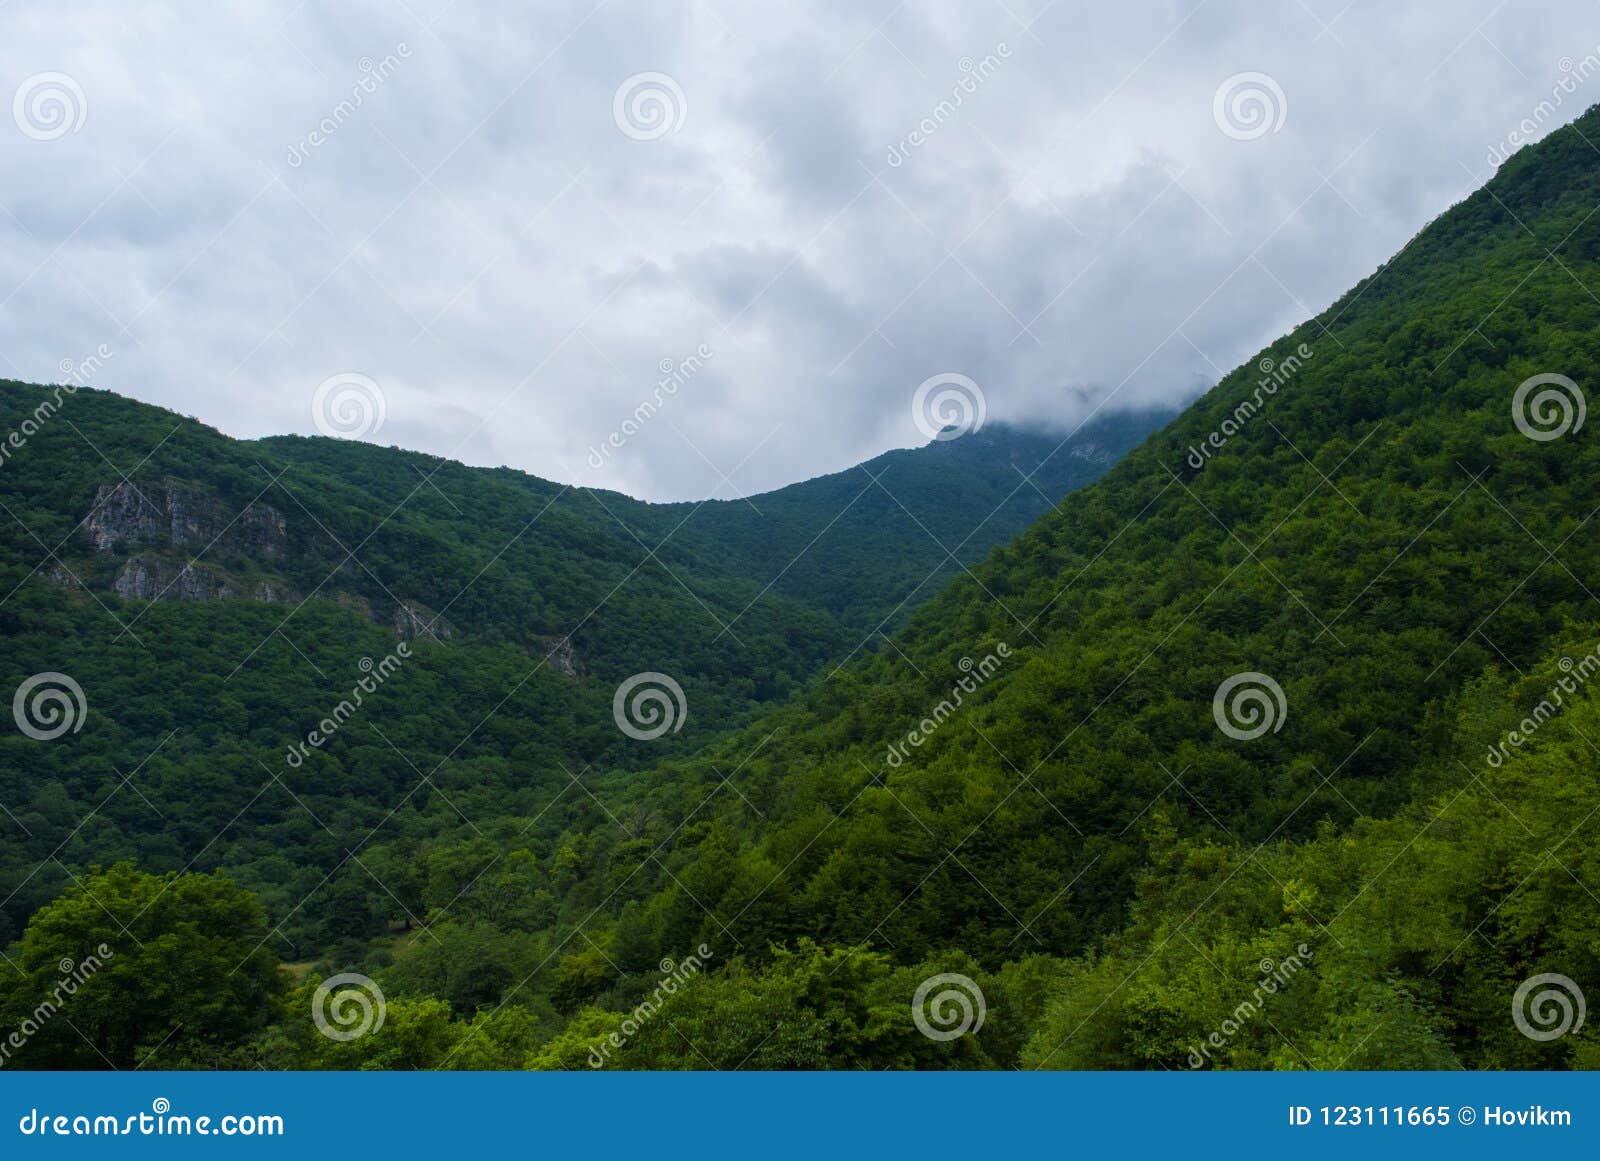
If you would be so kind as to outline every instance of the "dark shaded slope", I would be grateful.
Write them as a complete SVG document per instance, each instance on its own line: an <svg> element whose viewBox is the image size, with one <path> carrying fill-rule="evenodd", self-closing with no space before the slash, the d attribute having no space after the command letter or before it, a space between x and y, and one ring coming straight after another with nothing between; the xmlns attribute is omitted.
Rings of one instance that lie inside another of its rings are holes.
<svg viewBox="0 0 1600 1161"><path fill-rule="evenodd" d="M1100 415L1069 433L1034 432L994 423L976 432L914 450L889 452L850 470L763 494L755 507L733 501L699 507L689 525L735 555L745 575L771 579L772 589L829 611L853 629L864 632L896 627L913 607L939 589L947 579L1038 519L1069 493L1092 482L1177 412L1153 410Z"/></svg>

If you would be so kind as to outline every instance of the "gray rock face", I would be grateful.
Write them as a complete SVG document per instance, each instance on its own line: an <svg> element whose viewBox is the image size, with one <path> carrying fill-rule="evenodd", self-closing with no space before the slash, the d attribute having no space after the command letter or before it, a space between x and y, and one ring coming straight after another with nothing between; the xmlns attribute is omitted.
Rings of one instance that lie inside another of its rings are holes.
<svg viewBox="0 0 1600 1161"><path fill-rule="evenodd" d="M569 638L563 637L545 640L545 661L555 672L566 678L575 680L583 675L584 668Z"/></svg>
<svg viewBox="0 0 1600 1161"><path fill-rule="evenodd" d="M155 576L140 558L135 557L130 559L112 582L112 590L125 599L154 600L166 586L158 582Z"/></svg>
<svg viewBox="0 0 1600 1161"><path fill-rule="evenodd" d="M209 558L218 555L242 556L262 564L278 563L289 551L284 515L267 504L252 503L239 512L210 491L168 479L100 486L85 525L93 550L107 553L121 546L138 546L144 550L129 556L111 583L112 592L127 599L204 601L233 598L278 602L295 600L294 594L281 579L240 581ZM183 557L206 555L205 564Z"/></svg>
<svg viewBox="0 0 1600 1161"><path fill-rule="evenodd" d="M295 600L293 593L285 586L278 582L269 579L260 581L253 585L248 595L250 599L263 602L283 602Z"/></svg>
<svg viewBox="0 0 1600 1161"><path fill-rule="evenodd" d="M196 564L174 564L157 557L131 556L112 582L112 590L122 598L153 601L166 600L204 601L239 598L270 602L293 601L293 593L280 582L269 580L257 581L245 588L222 572Z"/></svg>
<svg viewBox="0 0 1600 1161"><path fill-rule="evenodd" d="M412 602L402 602L396 608L394 620L394 631L403 640L425 639L437 641L447 641L454 636L454 630L444 618L434 613L425 606Z"/></svg>
<svg viewBox="0 0 1600 1161"><path fill-rule="evenodd" d="M238 552L262 562L283 559L288 547L285 518L278 510L262 503L251 503L241 512L231 511L216 495L169 480L138 485L129 482L100 486L85 526L95 551L109 551L122 542L191 548L195 553L207 548Z"/></svg>
<svg viewBox="0 0 1600 1161"><path fill-rule="evenodd" d="M110 582L110 589L121 598L146 601L209 601L229 599L293 603L301 599L278 571L290 552L284 515L269 505L253 502L240 511L206 488L166 479L100 486L85 525L95 553L132 549ZM457 632L448 621L420 602L403 601L393 610L392 630L403 640L449 641ZM551 638L548 660L556 671L572 678L583 670L568 642ZM382 623L367 597L336 590L327 594L361 617ZM44 575L60 584L76 583L60 568Z"/></svg>

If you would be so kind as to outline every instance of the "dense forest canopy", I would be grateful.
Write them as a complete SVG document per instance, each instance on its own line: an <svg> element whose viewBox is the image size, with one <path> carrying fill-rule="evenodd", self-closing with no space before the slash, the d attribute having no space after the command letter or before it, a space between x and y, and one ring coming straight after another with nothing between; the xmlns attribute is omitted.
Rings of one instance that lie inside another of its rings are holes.
<svg viewBox="0 0 1600 1161"><path fill-rule="evenodd" d="M589 831L606 820L581 785L695 746L797 691L817 672L883 646L883 634L963 566L1046 509L1046 488L1062 494L1096 477L1164 417L1158 413L1112 415L1068 439L994 425L960 442L888 454L857 469L742 501L660 506L362 443L297 438L241 443L185 418L104 392L0 385L0 420L22 440L0 470L0 519L6 523L0 614L8 689L39 673L66 673L82 690L91 712L55 747L13 731L0 741L0 797L9 812L0 846L0 938L12 939L30 914L89 867L131 860L146 871L225 869L269 906L281 953L307 959L423 915L385 912L394 899L373 885L369 846L402 839L407 851L464 823L539 815L561 796L549 824ZM688 707L651 746L619 732L610 708L618 685L640 671L669 675Z"/></svg>

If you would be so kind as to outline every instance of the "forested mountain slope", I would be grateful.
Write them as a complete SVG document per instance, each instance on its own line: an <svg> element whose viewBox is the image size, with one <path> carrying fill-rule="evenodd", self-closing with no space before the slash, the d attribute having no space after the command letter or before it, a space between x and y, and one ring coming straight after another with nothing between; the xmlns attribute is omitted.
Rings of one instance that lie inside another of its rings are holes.
<svg viewBox="0 0 1600 1161"><path fill-rule="evenodd" d="M1062 497L1096 478L1176 414L1176 410L1107 410L1081 425L1055 432L1032 432L997 423L913 450L886 453L851 471L822 477L762 495L754 505L737 502L668 506L669 512L728 552L741 575L773 578L773 589L832 613L853 629L868 632L897 627L917 604L935 592L965 564L974 563L1048 511Z"/></svg>
<svg viewBox="0 0 1600 1161"><path fill-rule="evenodd" d="M1548 1042L1521 1037L1509 1014L1518 984L1541 973L1600 980L1597 729L1588 685L1600 621L1600 454L1582 417L1600 329L1600 114L1593 112L1508 160L1489 185L1447 212L1371 278L1231 374L1168 427L914 612L886 649L854 661L742 730L651 766L614 762L575 789L551 784L471 797L535 738L516 721L446 722L393 739L422 768L469 736L471 761L446 763L429 828L379 825L330 881L299 897L269 855L229 874L262 895L225 905L265 941L286 903L327 919L305 942L346 941L321 966L373 974L390 998L382 1032L333 1044L306 1026L314 981L255 1005L252 1028L176 1039L164 1062L371 1067L580 1067L597 1064L614 1067L1249 1066L1575 1065L1596 1064L1592 1029ZM911 1013L921 984L957 972L984 992L985 1023L949 1041L923 1036ZM16 955L41 974L65 942L107 929L76 888L30 928ZM1210 1041L1267 972L1294 956L1297 972L1265 1013ZM638 1006L691 956L696 976L641 1024ZM91 884L131 901L168 889L121 869ZM327 777L367 777L364 748L317 755ZM428 699L435 672L395 677L396 697ZM127 1041L135 1059L168 1030L154 1014ZM1560 705L1521 725L1560 674L1573 680ZM605 728L606 706L573 704L570 729ZM500 681L464 674L492 703ZM63 1039L60 1059L94 1063Z"/></svg>
<svg viewBox="0 0 1600 1161"><path fill-rule="evenodd" d="M49 746L14 731L0 738L2 930L6 934L86 867L129 858L152 870L226 867L272 902L308 956L369 925L374 885L349 857L377 834L429 834L448 821L537 808L596 765L639 765L699 742L792 694L821 667L883 644L873 629L902 616L962 560L975 559L1046 507L1044 489L1068 490L1095 477L1161 419L1158 415L1111 415L1067 439L1002 427L983 431L965 453L937 444L744 501L662 506L393 449L329 439L232 440L193 420L108 393L1 383L0 428L18 434L0 466L0 625L8 690L37 673L64 673L80 686L88 708L78 731ZM665 673L681 685L690 709L652 746L620 733L610 711L617 685L640 670ZM301 756L307 738L402 641L409 652L366 712ZM354 904L287 911L331 875ZM1025 485L1012 464L1047 458L1044 471ZM846 510L839 493L864 487L873 494ZM755 531L745 523L759 505L772 513Z"/></svg>
<svg viewBox="0 0 1600 1161"><path fill-rule="evenodd" d="M1363 892L1413 820L1420 826L1485 768L1481 741L1517 727L1527 688L1505 695L1506 676L1548 670L1557 652L1595 641L1600 542L1593 533L1600 455L1579 416L1600 353L1600 117L1591 114L1513 158L1485 188L1432 223L1393 262L1232 374L1154 440L917 611L894 647L838 675L742 735L644 777L622 774L596 790L636 812L628 825L563 835L534 856L574 868L566 889L550 880L558 918L501 998L509 1006L543 995L568 1008L587 990L602 1006L629 1006L653 962L705 943L774 986L811 988L792 955L774 960L768 948L815 940L816 980L847 975L827 949L871 949L859 971L881 980L896 966L967 972L992 981L1008 1009L991 1015L990 1032L949 1046L947 1062L1185 1066L1192 1035L1228 995L1249 996L1241 951L1201 1003L1180 991L1165 1015L1091 958L1070 969L1028 957L1095 956L1104 945L1132 970L1157 948L1186 976L1214 977L1205 944L1289 916L1343 949L1318 982L1326 991L1307 1020L1307 1054L1223 1055L1213 1062L1330 1066L1402 1013L1407 1052L1394 1061L1548 1063L1585 1060L1582 1037L1537 1050L1481 1023L1537 969L1595 979L1599 884L1586 854L1594 835L1595 750L1571 746L1560 761L1577 764L1566 836L1532 826L1552 813L1530 804L1524 853L1503 846L1512 831L1500 826L1445 838L1463 848L1462 862L1439 861L1424 872L1455 892L1445 917L1460 938L1441 948L1425 893ZM1214 893L1186 879L1250 861L1260 844L1320 843L1261 863L1292 874L1348 848L1345 896L1295 877L1247 899L1253 915L1227 913L1252 876ZM655 1037L622 1064L781 1064L704 1011L705 1044ZM396 986L430 987L465 1015L483 1000L454 993L422 946L390 970ZM815 1017L868 1026L875 983L826 988ZM1540 866L1563 908L1500 906ZM913 1063L903 1014L887 1062ZM1085 973L1103 970L1104 991L1093 1002L1074 991ZM1029 1026L1062 977L1059 1005L1043 1030ZM808 1062L849 1064L844 1046L813 1047ZM1377 899L1405 921L1376 940ZM687 1030L711 995L677 1001ZM608 1018L590 1013L571 1033L572 1048ZM1151 897L1124 936L1137 883ZM1091 1034L1092 1051L1074 1051L1073 1037Z"/></svg>

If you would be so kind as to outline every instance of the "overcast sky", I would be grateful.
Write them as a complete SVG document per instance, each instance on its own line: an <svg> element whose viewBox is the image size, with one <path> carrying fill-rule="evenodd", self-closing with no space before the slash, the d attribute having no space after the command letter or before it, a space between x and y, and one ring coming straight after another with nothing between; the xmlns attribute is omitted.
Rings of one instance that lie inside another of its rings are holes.
<svg viewBox="0 0 1600 1161"><path fill-rule="evenodd" d="M930 376L967 375L981 390L988 418L1071 426L1095 408L1186 397L1337 296L1492 173L1491 158L1527 118L1539 137L1600 99L1600 72L1560 88L1600 52L1600 8L1590 0L1449 3L1004 0L484 3L473 0L186 5L0 0L0 209L0 376L50 382L104 346L94 384L179 410L241 437L342 427L367 439L663 500L756 492L925 441L911 405ZM687 369L664 391L661 366ZM623 427L647 399L656 413Z"/></svg>

